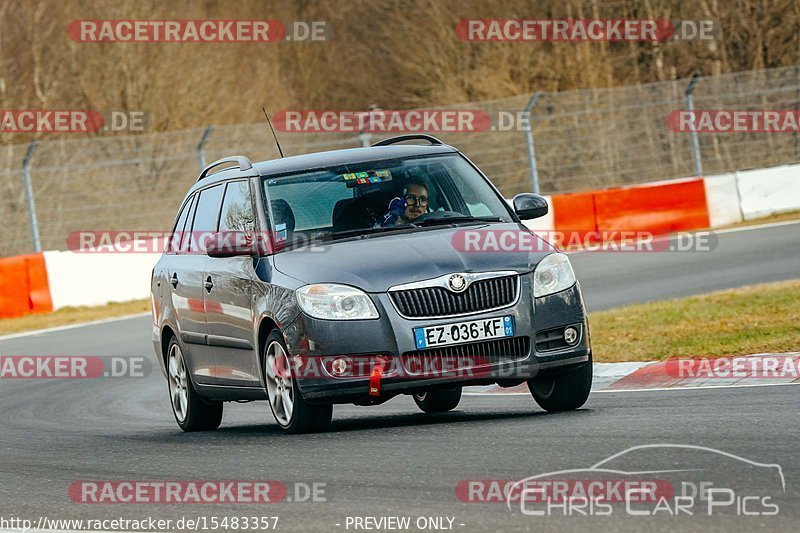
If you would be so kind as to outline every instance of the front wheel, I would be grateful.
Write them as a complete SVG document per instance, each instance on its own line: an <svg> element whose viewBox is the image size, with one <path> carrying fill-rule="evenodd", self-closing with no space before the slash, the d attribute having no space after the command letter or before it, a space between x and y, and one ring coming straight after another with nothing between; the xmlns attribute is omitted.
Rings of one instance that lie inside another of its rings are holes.
<svg viewBox="0 0 800 533"><path fill-rule="evenodd" d="M527 381L528 387L536 403L548 412L555 412L579 409L587 400L591 389L592 379L592 363L591 359L581 367L553 376L535 378Z"/></svg>
<svg viewBox="0 0 800 533"><path fill-rule="evenodd" d="M220 426L223 413L223 403L205 400L196 391L192 383L185 360L177 340L173 336L168 346L167 370L169 390L173 413L177 423L182 430L187 432L215 430Z"/></svg>
<svg viewBox="0 0 800 533"><path fill-rule="evenodd" d="M270 405L273 415L279 426L287 432L292 434L322 431L328 428L331 423L333 408L332 404L315 405L307 403L301 395L296 381L293 377L289 359L281 333L276 329L271 332L266 341L263 361L266 386Z"/></svg>
<svg viewBox="0 0 800 533"><path fill-rule="evenodd" d="M438 413L450 411L455 408L459 404L463 390L459 387L454 389L435 389L413 395L414 401L421 410L427 413Z"/></svg>

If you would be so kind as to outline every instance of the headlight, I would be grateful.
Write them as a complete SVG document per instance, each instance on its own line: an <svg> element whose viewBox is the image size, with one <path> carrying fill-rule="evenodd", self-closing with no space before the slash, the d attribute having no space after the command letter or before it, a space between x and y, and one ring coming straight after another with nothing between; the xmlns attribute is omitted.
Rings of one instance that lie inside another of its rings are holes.
<svg viewBox="0 0 800 533"><path fill-rule="evenodd" d="M296 292L298 302L302 310L307 314L315 318L333 320L349 320L378 319L379 315L371 299L362 291L353 287L334 284L314 284L299 288Z"/></svg>
<svg viewBox="0 0 800 533"><path fill-rule="evenodd" d="M537 266L534 272L534 288L533 286L534 297L541 297L567 289L576 283L576 279L572 268L567 256L560 253L555 253L545 257Z"/></svg>

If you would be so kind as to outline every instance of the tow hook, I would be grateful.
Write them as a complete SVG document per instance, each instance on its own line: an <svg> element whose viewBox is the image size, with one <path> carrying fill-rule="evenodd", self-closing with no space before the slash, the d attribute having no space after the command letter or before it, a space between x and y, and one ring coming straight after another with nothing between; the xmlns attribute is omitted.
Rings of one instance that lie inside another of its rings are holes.
<svg viewBox="0 0 800 533"><path fill-rule="evenodd" d="M389 358L379 355L371 373L369 383L369 396L379 397L381 393L381 380L386 365L390 360Z"/></svg>

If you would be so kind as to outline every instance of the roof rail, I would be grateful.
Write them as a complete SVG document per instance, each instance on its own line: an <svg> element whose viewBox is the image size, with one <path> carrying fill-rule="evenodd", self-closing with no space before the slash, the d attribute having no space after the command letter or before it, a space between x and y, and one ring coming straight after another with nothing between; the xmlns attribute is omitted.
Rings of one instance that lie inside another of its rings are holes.
<svg viewBox="0 0 800 533"><path fill-rule="evenodd" d="M252 170L253 166L249 158L245 156L229 156L218 160L205 167L201 173L197 181L200 181L209 175L209 171L215 167L227 163L237 163L237 167L242 171ZM234 166L229 168L235 168Z"/></svg>
<svg viewBox="0 0 800 533"><path fill-rule="evenodd" d="M437 138L433 136L425 134L409 134L388 138L380 141L372 145L373 147L382 146L386 146L410 140L427 140L432 145L442 145L443 143Z"/></svg>

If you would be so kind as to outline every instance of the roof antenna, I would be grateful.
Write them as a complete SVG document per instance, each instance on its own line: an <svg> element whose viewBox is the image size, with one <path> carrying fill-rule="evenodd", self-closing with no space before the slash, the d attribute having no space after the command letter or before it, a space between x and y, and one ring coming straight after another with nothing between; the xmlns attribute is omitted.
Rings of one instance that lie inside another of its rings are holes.
<svg viewBox="0 0 800 533"><path fill-rule="evenodd" d="M270 119L265 107L262 107L262 110L266 118L275 140L281 158L285 158L283 153L278 139Z"/></svg>

